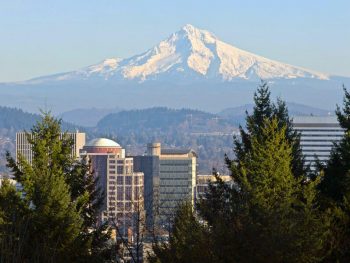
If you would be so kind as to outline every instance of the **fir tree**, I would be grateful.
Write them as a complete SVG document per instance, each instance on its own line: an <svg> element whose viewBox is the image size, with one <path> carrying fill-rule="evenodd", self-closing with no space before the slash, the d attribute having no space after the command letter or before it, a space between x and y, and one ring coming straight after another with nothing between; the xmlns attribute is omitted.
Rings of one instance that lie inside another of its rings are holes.
<svg viewBox="0 0 350 263"><path fill-rule="evenodd" d="M23 187L17 191L21 198L17 201L26 209L22 217L26 227L25 235L21 235L15 231L9 234L14 235L21 244L21 258L29 262L60 262L64 261L85 262L102 262L111 258L109 239L109 233L104 225L100 227L97 223L97 215L100 211L101 197L94 178L87 163L76 161L71 155L72 140L65 135L61 136L60 121L53 118L50 114L44 113L41 121L36 124L27 135L27 139L32 146L33 160L31 165L23 156L19 156L18 164L8 153L8 166L12 171L15 178ZM1 206L0 211L6 214L13 213L5 206ZM19 224L20 229L23 224Z"/></svg>
<svg viewBox="0 0 350 263"><path fill-rule="evenodd" d="M345 133L342 139L339 143L334 145L330 155L330 158L325 167L323 167L324 173L324 177L320 186L323 195L328 198L338 203L342 203L345 197L350 199L350 173L349 175L350 167L350 95L348 91L344 88L344 92L343 109L342 111L338 105L337 108L336 113L340 126L344 129Z"/></svg>
<svg viewBox="0 0 350 263"><path fill-rule="evenodd" d="M234 138L235 154L237 159L245 158L243 157L248 154L251 148L251 136L257 135L261 134L264 120L267 119L271 120L275 117L277 119L279 128L286 126L285 135L288 141L292 146L292 171L295 177L299 177L303 176L305 177L308 171L304 164L304 157L303 157L300 145L300 136L293 128L292 120L289 116L287 107L284 101L278 99L276 104L271 101L270 97L271 95L269 87L266 82L263 81L254 95L254 101L255 103L252 114L247 113L246 122L246 129L240 126L240 137ZM232 160L226 158L226 162L230 167Z"/></svg>
<svg viewBox="0 0 350 263"><path fill-rule="evenodd" d="M286 137L286 126L280 127L277 119L265 120L262 125L261 133L250 136L251 145L249 153L242 158L231 163L231 168L234 184L230 186L221 181L211 185L205 199L200 202L200 213L209 224L214 252L219 262L242 262L316 262L322 259L325 239L329 225L328 217L323 216L317 208L316 191L317 180L303 186L301 179L294 176L291 169L293 148Z"/></svg>
<svg viewBox="0 0 350 263"><path fill-rule="evenodd" d="M155 243L153 247L154 254L149 256L149 262L156 262L178 263L207 262L215 262L209 249L210 245L204 226L199 222L191 204L187 202L181 205L180 205L176 213L172 230L169 238L169 242L165 243Z"/></svg>
<svg viewBox="0 0 350 263"><path fill-rule="evenodd" d="M344 86L344 92L343 107L342 111L338 105L337 107L336 114L341 127L344 129L344 135L341 141L335 144L331 152L329 161L324 165L320 165L321 173L323 176L320 186L320 197L323 202L323 209L332 208L334 212L332 228L332 235L329 241L329 245L332 251L330 255L327 259L328 262L350 262L350 175L350 95Z"/></svg>

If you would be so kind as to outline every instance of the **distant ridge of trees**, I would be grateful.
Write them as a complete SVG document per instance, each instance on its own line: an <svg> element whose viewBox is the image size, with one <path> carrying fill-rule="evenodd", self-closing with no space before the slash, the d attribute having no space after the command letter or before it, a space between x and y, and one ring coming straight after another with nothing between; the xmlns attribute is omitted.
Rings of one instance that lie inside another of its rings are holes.
<svg viewBox="0 0 350 263"><path fill-rule="evenodd" d="M4 106L0 106L0 129L4 129L17 131L22 130L29 130L36 122L40 120L40 115L38 114L26 112L21 109L17 108L13 108ZM62 121L62 129L65 130L75 131L77 129L83 129L76 125L66 122Z"/></svg>

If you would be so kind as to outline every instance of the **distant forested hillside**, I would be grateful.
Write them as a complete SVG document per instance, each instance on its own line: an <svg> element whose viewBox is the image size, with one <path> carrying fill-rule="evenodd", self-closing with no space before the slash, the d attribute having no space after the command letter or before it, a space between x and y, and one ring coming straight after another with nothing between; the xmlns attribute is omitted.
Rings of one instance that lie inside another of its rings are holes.
<svg viewBox="0 0 350 263"><path fill-rule="evenodd" d="M95 133L104 134L109 137L113 138L126 148L128 153L135 154L142 154L145 150L146 143L159 141L166 147L193 148L199 154L199 171L202 173L210 173L213 167L221 168L224 167L224 155L231 152L233 134L237 129L233 122L228 119L221 118L217 115L196 110L186 109L179 109L177 110L161 107L147 109L124 111L108 115L101 120L95 129Z"/></svg>

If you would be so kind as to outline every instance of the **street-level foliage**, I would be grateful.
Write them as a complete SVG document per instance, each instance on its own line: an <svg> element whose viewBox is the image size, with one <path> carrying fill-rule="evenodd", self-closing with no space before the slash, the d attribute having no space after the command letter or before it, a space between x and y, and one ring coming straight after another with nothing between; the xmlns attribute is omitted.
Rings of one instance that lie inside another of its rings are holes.
<svg viewBox="0 0 350 263"><path fill-rule="evenodd" d="M5 180L3 185L0 189L0 262L108 262L112 258L109 232L106 225L99 225L97 219L102 199L96 180L91 172L90 165L84 160L78 161L72 154L72 147L73 141L66 135L61 136L61 130L60 121L54 118L48 113L43 113L42 117L26 136L32 148L33 158L31 164L22 156L18 156L18 162L8 153L7 157L8 165L15 179L20 184L16 186Z"/></svg>

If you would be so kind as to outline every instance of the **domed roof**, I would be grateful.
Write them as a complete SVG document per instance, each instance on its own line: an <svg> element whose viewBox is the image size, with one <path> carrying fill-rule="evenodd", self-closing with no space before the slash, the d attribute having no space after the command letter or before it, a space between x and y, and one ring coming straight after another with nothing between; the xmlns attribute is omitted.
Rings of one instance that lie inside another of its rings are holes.
<svg viewBox="0 0 350 263"><path fill-rule="evenodd" d="M85 145L88 147L122 147L119 144L112 140L105 138L97 138L92 140Z"/></svg>

